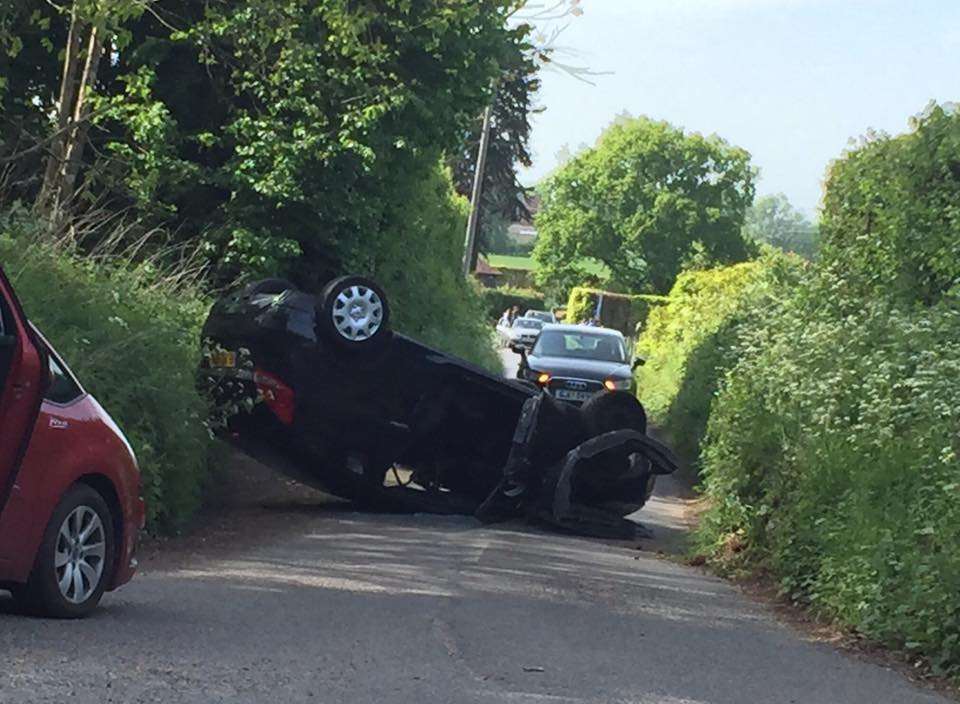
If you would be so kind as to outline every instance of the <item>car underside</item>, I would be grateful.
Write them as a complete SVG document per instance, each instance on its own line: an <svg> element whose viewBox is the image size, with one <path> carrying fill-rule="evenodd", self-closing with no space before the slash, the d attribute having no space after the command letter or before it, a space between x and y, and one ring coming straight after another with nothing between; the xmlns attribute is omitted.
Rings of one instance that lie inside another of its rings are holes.
<svg viewBox="0 0 960 704"><path fill-rule="evenodd" d="M471 514L488 522L526 516L572 532L611 537L633 537L638 525L624 518L643 506L652 491L655 475L673 472L677 463L669 449L646 435L646 417L637 399L623 392L604 392L577 409L545 394L533 384L504 378L390 330L387 297L373 281L359 277L343 277L332 282L318 295L305 294L282 280L259 281L217 302L204 327L205 355L200 376L215 398L225 436L245 452L304 483L376 510Z"/></svg>

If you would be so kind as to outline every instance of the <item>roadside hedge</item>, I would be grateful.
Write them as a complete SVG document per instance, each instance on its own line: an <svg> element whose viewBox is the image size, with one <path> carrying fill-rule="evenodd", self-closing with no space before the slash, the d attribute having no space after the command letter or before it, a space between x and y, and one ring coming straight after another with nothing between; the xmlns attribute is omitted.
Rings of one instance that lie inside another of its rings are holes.
<svg viewBox="0 0 960 704"><path fill-rule="evenodd" d="M684 272L678 278L665 302L652 309L636 347L637 354L647 361L636 373L638 393L652 419L660 426L675 449L689 462L695 464L719 380L736 359L734 348L741 327L752 315L752 304L781 296L793 285L803 264L800 258L770 249L760 260L725 267Z"/></svg>
<svg viewBox="0 0 960 704"><path fill-rule="evenodd" d="M955 107L932 106L912 122L912 131L896 137L874 133L832 166L824 198L821 225L823 244L821 256L825 268L835 270L850 291L862 296L881 296L930 305L947 296L960 296L960 115Z"/></svg>
<svg viewBox="0 0 960 704"><path fill-rule="evenodd" d="M713 402L700 461L709 507L698 530L698 546L723 568L762 570L778 579L783 593L880 641L928 659L935 672L960 677L960 321L958 231L960 116L936 106L915 121L912 132L898 137L873 136L833 165L826 182L822 258L789 293L746 301L742 326L730 344L731 365Z"/></svg>
<svg viewBox="0 0 960 704"><path fill-rule="evenodd" d="M741 331L735 354L739 358L725 382L711 414L702 465L710 508L698 532L701 547L735 564L760 565L776 574L785 595L823 610L876 639L926 655L940 671L960 674L960 360L960 307L944 303L930 309L907 307L886 300L830 299L831 282L816 281L795 298L771 306L769 301L753 306L754 323Z"/></svg>
<svg viewBox="0 0 960 704"><path fill-rule="evenodd" d="M522 315L527 309L545 310L546 306L544 295L533 289L523 289L508 287L480 289L480 297L483 303L484 312L489 320L498 320L505 310L515 305L520 307Z"/></svg>
<svg viewBox="0 0 960 704"><path fill-rule="evenodd" d="M203 486L207 476L211 439L205 424L208 407L195 387L195 372L199 358L200 327L208 305L206 299L190 287L167 284L147 264L128 267L75 255L67 248L43 243L24 220L0 219L0 259L29 316L48 338L86 387L115 419L133 445L142 470L150 530L177 530L199 508Z"/></svg>
<svg viewBox="0 0 960 704"><path fill-rule="evenodd" d="M501 363L495 349L492 329L484 319L485 303L460 272L468 205L466 200L455 193L448 171L437 163L418 172L408 170L408 178L392 191L386 212L394 227L391 231L372 234L352 265L351 271L370 274L384 289L391 304L392 324L399 331L492 370L500 371ZM408 246L411 241L418 243L416 247Z"/></svg>
<svg viewBox="0 0 960 704"><path fill-rule="evenodd" d="M623 334L631 337L636 334L637 327L643 325L654 308L666 302L668 298L663 296L640 294L622 294L582 286L571 288L567 304L567 321L575 323L583 323L593 318L601 297L603 298L600 320L604 326L620 330Z"/></svg>

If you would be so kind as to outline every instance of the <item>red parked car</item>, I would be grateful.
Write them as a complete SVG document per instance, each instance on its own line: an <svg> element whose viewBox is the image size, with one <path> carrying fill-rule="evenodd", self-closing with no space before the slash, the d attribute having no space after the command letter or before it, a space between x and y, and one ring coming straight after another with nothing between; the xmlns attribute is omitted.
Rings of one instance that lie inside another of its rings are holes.
<svg viewBox="0 0 960 704"><path fill-rule="evenodd" d="M27 320L6 277L0 269L0 589L8 589L29 611L61 618L82 617L95 609L104 593L130 581L136 568L135 550L144 519L144 506L140 494L140 476L134 453L119 428L92 396L87 394L54 350Z"/></svg>

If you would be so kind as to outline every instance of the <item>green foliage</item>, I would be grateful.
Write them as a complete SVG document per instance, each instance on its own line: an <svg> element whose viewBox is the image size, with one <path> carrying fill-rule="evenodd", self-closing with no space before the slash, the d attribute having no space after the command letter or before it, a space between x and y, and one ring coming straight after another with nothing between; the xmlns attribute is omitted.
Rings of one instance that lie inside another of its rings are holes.
<svg viewBox="0 0 960 704"><path fill-rule="evenodd" d="M172 219L181 237L202 242L219 278L229 280L263 264L311 289L341 271L368 269L373 260L383 260L375 245L417 228L396 220L395 194L416 174L432 168L446 151L456 148L490 96L490 86L503 65L514 65L523 48L526 28L506 28L506 0L465 3L454 0L391 0L373 5L345 0L248 0L228 4L162 0L171 16L183 17L182 31L172 33L148 17L131 25L132 50L120 54L116 72L120 77L149 67L156 77L152 91L167 107L175 157L198 167L191 178L161 178L155 195L177 215ZM414 250L421 245L412 239L404 245Z"/></svg>
<svg viewBox="0 0 960 704"><path fill-rule="evenodd" d="M575 287L570 290L566 310L566 320L572 323L580 323L585 322L593 318L596 310L597 297L598 291L584 287Z"/></svg>
<svg viewBox="0 0 960 704"><path fill-rule="evenodd" d="M531 271L537 270L537 261L529 255L489 254L487 258L489 264L495 268L504 269L521 269ZM587 274L587 278L592 279L607 280L610 275L609 269L600 261L584 258L577 263Z"/></svg>
<svg viewBox="0 0 960 704"><path fill-rule="evenodd" d="M542 207L535 219L539 233L534 255L539 265L538 280L548 291L564 292L588 279L582 259L587 256L603 263L612 271L613 287L636 292L666 293L696 245L713 264L744 261L755 249L741 234L745 211L754 197L754 173L748 153L718 138L684 133L681 129L645 118L621 119L603 133L596 146L578 154L548 178L542 188Z"/></svg>
<svg viewBox="0 0 960 704"><path fill-rule="evenodd" d="M905 301L935 302L956 289L960 276L960 115L952 108L933 106L913 122L913 130L897 137L873 134L832 166L827 180L821 225L823 241L822 256L825 264L863 295L894 295Z"/></svg>
<svg viewBox="0 0 960 704"><path fill-rule="evenodd" d="M528 256L520 255L490 254L485 258L492 267L500 269L504 268L531 271L535 269L536 264L532 258Z"/></svg>
<svg viewBox="0 0 960 704"><path fill-rule="evenodd" d="M152 526L178 526L197 506L206 460L205 408L193 387L202 304L199 294L158 285L151 263L175 264L187 251L206 263L213 286L266 275L285 274L310 291L343 271L377 277L391 298L396 328L493 369L500 368L478 294L459 276L465 205L453 192L450 173L436 166L465 143L478 114L491 98L491 85L508 69L516 72L502 102L515 133L510 155L522 161L523 121L536 80L527 52L528 27L506 22L514 0L385 0L373 4L343 0L242 0L230 3L187 0L82 0L63 4L16 0L0 10L0 161L7 158L0 201L35 201L46 151L36 140L51 135L71 8L101 29L106 47L91 102L94 120L80 173L80 197L72 204L79 247L68 252L48 244L25 253L16 247L27 235L4 237L3 262L17 277L32 314L129 434L144 464ZM107 246L135 252L137 263L82 258Z"/></svg>
<svg viewBox="0 0 960 704"><path fill-rule="evenodd" d="M23 153L35 145L35 136L49 131L49 116L54 111L60 76L60 63L57 53L66 41L66 26L53 4L29 0L7 0L0 4L0 159ZM4 165L4 189L0 190L0 199L32 198L37 185L36 173L42 171L42 160L46 152L38 149Z"/></svg>
<svg viewBox="0 0 960 704"><path fill-rule="evenodd" d="M602 296L603 301L600 312L600 321L604 326L617 329L629 336L633 336L646 321L653 308L666 302L667 297L644 294L631 295L622 294L585 287L575 287L571 289L566 308L566 320L572 323L583 323L595 317L598 305Z"/></svg>
<svg viewBox="0 0 960 704"><path fill-rule="evenodd" d="M500 66L501 71L495 85L486 158L481 195L481 206L478 245L480 251L506 253L514 248L506 233L506 228L511 222L532 217L526 206L526 189L518 180L517 167L530 167L529 139L531 129L530 116L541 110L534 107L534 98L540 86L538 61L526 37L526 30L522 27L516 30L518 39L512 51L505 53ZM469 198L472 193L482 122L479 116L472 121L467 136L448 158L458 193Z"/></svg>
<svg viewBox="0 0 960 704"><path fill-rule="evenodd" d="M874 135L833 165L825 192L820 261L790 295L745 299L739 333L726 343L732 361L711 410L701 461L710 509L698 530L701 547L728 565L765 568L779 579L783 593L853 626L866 635L927 658L937 672L960 676L960 308L956 296L960 257L957 247L960 119L935 106L915 122L912 132L895 138Z"/></svg>
<svg viewBox="0 0 960 704"><path fill-rule="evenodd" d="M711 414L703 460L706 489L713 505L700 530L700 541L707 549L721 553L733 534L744 548L740 559L765 564L779 577L784 593L832 614L872 637L926 655L941 671L960 672L960 465L957 429L960 423L960 308L944 302L928 310L908 307L886 300L837 297L836 281L828 279L807 283L799 295L774 306L770 299L753 307L753 320L736 345L737 364L732 368Z"/></svg>
<svg viewBox="0 0 960 704"><path fill-rule="evenodd" d="M754 241L771 245L785 252L795 253L811 260L817 252L819 234L817 225L809 220L804 214L794 209L783 193L759 197L747 211L744 227L744 235Z"/></svg>
<svg viewBox="0 0 960 704"><path fill-rule="evenodd" d="M174 288L159 281L158 273L146 265L124 267L121 262L106 263L76 256L68 250L42 243L22 220L0 222L0 258L29 315L75 372L88 391L92 392L119 424L135 449L143 474L149 528L166 530L178 527L199 507L211 440L205 424L207 405L195 387L195 372L199 357L200 326L206 311L206 301L190 289Z"/></svg>
<svg viewBox="0 0 960 704"><path fill-rule="evenodd" d="M181 158L175 153L180 137L178 128L166 105L155 97L156 74L149 67L141 67L134 72L119 77L120 92L110 96L96 95L92 98L93 123L112 137L101 146L112 158L107 162L98 162L88 174L88 183L107 189L121 192L133 202L142 216L166 217L176 214L176 208L161 197L172 192L171 184L183 184L182 189L200 174L196 164Z"/></svg>
<svg viewBox="0 0 960 704"><path fill-rule="evenodd" d="M409 176L392 195L385 215L399 226L373 243L377 257L363 273L370 273L384 288L390 298L394 326L404 333L493 370L500 370L500 362L495 352L491 331L484 318L483 305L471 286L462 278L460 266L463 250L462 239L466 224L467 203L454 192L448 171L437 164L423 173L410 172ZM417 247L410 247L409 242L417 242Z"/></svg>
<svg viewBox="0 0 960 704"><path fill-rule="evenodd" d="M504 311L515 306L519 306L521 314L530 309L543 310L547 307L542 294L532 289L522 289L506 287L501 288L480 289L480 296L483 302L483 310L488 320L498 320Z"/></svg>
<svg viewBox="0 0 960 704"><path fill-rule="evenodd" d="M18 0L0 16L0 72L8 89L0 92L0 159L34 144L34 138L51 132L71 7L102 27L112 48L100 66L93 106L96 124L80 175L83 197L74 212L95 202L123 212L138 225L129 229L128 243L159 227L206 257L218 284L266 273L288 275L307 288L315 288L335 274L369 267L382 232L411 232L417 229L389 218L398 212L391 199L411 175L432 168L444 154L459 150L491 94L491 85L507 71L519 81L504 97L511 121L523 121L530 102L520 98L536 86L535 69L527 57L527 25L506 26L513 1L387 0L374 4L340 0L244 0L233 3L157 0L79 1L61 7L36 0ZM43 150L37 148L12 175L10 199L35 200ZM166 251L151 239L145 250Z"/></svg>
<svg viewBox="0 0 960 704"><path fill-rule="evenodd" d="M697 458L719 379L736 360L735 344L742 325L751 319L753 309L789 292L801 266L798 259L769 251L762 259L721 268L685 272L679 276L665 304L654 307L647 320L637 344L636 352L647 361L636 373L638 393L652 418L661 425L675 448L686 458L693 461Z"/></svg>

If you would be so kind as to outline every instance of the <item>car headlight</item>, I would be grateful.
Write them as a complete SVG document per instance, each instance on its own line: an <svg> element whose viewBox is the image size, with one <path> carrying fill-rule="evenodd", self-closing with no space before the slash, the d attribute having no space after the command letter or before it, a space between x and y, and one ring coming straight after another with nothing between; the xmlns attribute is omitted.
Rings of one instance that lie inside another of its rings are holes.
<svg viewBox="0 0 960 704"><path fill-rule="evenodd" d="M536 382L541 385L545 385L549 383L551 376L549 373L532 369L528 367L524 376L527 380Z"/></svg>
<svg viewBox="0 0 960 704"><path fill-rule="evenodd" d="M611 391L620 390L629 390L632 382L632 379L608 379L603 382L606 389Z"/></svg>

